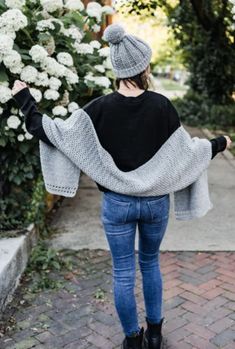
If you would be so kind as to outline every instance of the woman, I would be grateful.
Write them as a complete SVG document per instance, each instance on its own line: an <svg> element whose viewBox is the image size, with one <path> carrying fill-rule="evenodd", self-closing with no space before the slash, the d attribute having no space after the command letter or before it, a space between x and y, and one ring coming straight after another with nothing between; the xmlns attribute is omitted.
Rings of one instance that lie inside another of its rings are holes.
<svg viewBox="0 0 235 349"><path fill-rule="evenodd" d="M102 186L97 183L99 190L103 192L101 213L101 217L112 258L113 266L113 282L115 306L125 335L122 345L122 349L134 349L141 348L143 343L145 348L160 349L162 344L162 324L164 319L162 315L162 280L159 263L159 248L167 227L169 215L169 194L157 196L139 197L117 193ZM110 45L110 54L114 72L116 76L117 90L109 94L94 99L83 108L91 118L101 144L112 156L117 166L123 171L131 171L148 161L170 136L181 124L176 110L170 101L162 95L148 90L148 85L150 70L151 49L147 43L136 37L125 33L122 27L114 23L105 29L104 38ZM26 127L29 132L53 147L42 128L42 116L38 110L34 99L30 94L26 84L17 80L12 90L14 97L25 116ZM137 223L139 232L139 246L138 253L140 270L142 274L143 290L146 312L147 330L139 326L134 292L135 278L135 234ZM231 142L228 136L221 136L211 140L212 152L212 158L219 152L224 150Z"/></svg>

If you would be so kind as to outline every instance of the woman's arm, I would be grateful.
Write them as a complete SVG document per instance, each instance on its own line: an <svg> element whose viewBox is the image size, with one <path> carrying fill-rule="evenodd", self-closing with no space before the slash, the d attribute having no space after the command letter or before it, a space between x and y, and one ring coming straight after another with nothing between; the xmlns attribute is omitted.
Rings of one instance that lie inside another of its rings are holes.
<svg viewBox="0 0 235 349"><path fill-rule="evenodd" d="M210 141L212 144L212 160L217 153L225 150L227 145L227 141L225 137L223 136L219 136L217 137L210 140Z"/></svg>
<svg viewBox="0 0 235 349"><path fill-rule="evenodd" d="M43 141L49 145L54 147L54 146L50 141L46 135L42 125L42 114L38 111L36 103L36 101L32 95L31 95L28 87L25 87L15 94L13 96L14 99L24 115L26 128L29 133L35 136Z"/></svg>
<svg viewBox="0 0 235 349"><path fill-rule="evenodd" d="M42 114L38 111L35 99L30 93L28 86L23 82L19 80L16 80L12 90L13 97L19 107L24 115L26 128L29 133L35 136L43 141L49 145L54 146L47 137L42 124ZM86 104L83 108L91 117L95 117L98 111L97 103L92 103L101 97L98 97Z"/></svg>

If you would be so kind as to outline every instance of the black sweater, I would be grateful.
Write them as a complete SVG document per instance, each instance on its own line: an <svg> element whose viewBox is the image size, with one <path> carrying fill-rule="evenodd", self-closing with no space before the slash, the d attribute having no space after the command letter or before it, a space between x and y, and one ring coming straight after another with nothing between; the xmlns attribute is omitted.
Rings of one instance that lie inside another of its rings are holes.
<svg viewBox="0 0 235 349"><path fill-rule="evenodd" d="M168 98L158 93L151 91L145 91L140 95L136 97L127 97L116 91L109 94L94 99L83 107L90 117L96 130L100 143L111 155L118 168L123 171L130 171L135 169L149 160L160 148L169 137L181 124L178 113L173 105ZM54 146L49 140L46 135L42 125L42 115L37 109L36 101L30 93L28 88L24 88L13 96L25 117L26 128L28 132L50 145ZM223 135L210 140L212 147L212 158L219 152L226 148L226 139ZM96 183L100 191L110 191L97 183Z"/></svg>

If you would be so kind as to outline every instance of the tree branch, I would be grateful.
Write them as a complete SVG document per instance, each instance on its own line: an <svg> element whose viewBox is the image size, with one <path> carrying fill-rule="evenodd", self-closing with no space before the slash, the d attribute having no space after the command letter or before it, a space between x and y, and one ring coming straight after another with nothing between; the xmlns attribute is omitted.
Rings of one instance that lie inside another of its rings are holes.
<svg viewBox="0 0 235 349"><path fill-rule="evenodd" d="M195 12L197 17L198 21L206 31L212 30L211 29L213 25L213 20L210 19L205 10L204 5L204 0L190 0L190 1Z"/></svg>

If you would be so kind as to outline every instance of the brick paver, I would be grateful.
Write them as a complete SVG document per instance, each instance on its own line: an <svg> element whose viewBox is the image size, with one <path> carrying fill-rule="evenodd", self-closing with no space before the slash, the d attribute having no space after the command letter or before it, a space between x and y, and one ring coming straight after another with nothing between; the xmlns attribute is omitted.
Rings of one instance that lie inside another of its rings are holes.
<svg viewBox="0 0 235 349"><path fill-rule="evenodd" d="M65 282L64 288L57 290L51 290L43 291L38 294L32 294L25 291L32 284L24 276L12 302L5 310L1 324L0 349L27 349L31 348L40 349L96 349L101 348L106 349L119 348L124 337L113 302L112 283L112 266L110 252L102 249L92 250L84 249L72 252L73 272L64 271L53 273L52 277ZM218 348L229 349L235 348L235 252L161 252L160 259L164 285L164 310L165 321L163 327L164 349L214 349ZM140 324L146 328L144 305L142 290L142 280L136 252L137 281L135 291L137 302ZM95 294L102 297L95 297Z"/></svg>

